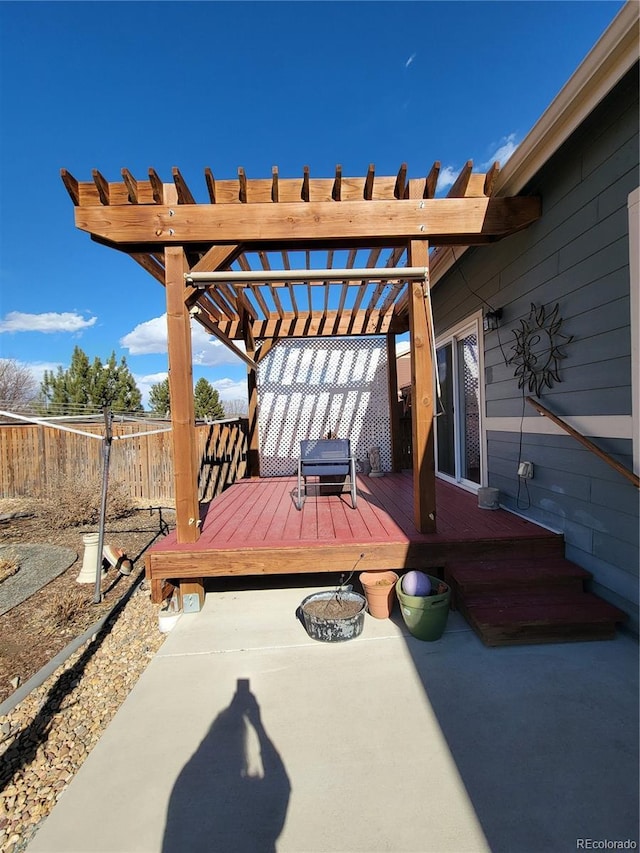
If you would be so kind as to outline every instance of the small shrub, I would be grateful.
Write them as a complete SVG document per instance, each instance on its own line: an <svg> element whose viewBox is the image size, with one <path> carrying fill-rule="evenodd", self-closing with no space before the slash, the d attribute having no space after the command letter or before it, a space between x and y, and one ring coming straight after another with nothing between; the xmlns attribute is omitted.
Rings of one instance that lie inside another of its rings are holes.
<svg viewBox="0 0 640 853"><path fill-rule="evenodd" d="M8 578L16 574L20 568L20 564L18 556L14 553L10 552L5 556L0 558L0 583L1 583Z"/></svg>
<svg viewBox="0 0 640 853"><path fill-rule="evenodd" d="M50 629L63 629L72 627L79 621L81 616L88 606L87 595L85 591L78 589L79 590L59 591L53 594L48 604L46 616Z"/></svg>
<svg viewBox="0 0 640 853"><path fill-rule="evenodd" d="M70 527L97 524L100 520L102 493L102 481L82 481L61 477L50 487L48 495L41 502L40 513L44 522L49 522L53 526ZM126 517L134 511L134 504L125 485L121 482L111 481L108 486L107 495L106 517L110 520Z"/></svg>

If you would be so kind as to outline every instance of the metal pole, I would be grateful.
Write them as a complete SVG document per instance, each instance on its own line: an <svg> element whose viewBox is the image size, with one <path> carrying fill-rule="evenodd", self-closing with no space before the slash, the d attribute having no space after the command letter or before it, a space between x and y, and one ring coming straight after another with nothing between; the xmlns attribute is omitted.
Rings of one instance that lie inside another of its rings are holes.
<svg viewBox="0 0 640 853"><path fill-rule="evenodd" d="M283 283L294 282L363 280L368 281L403 281L419 279L425 279L428 274L428 269L424 267L392 267L387 268L334 269L272 270L255 270L239 271L235 270L204 272L191 272L183 274L186 282L193 285L220 282L226 282L241 285L242 283L257 282Z"/></svg>
<svg viewBox="0 0 640 853"><path fill-rule="evenodd" d="M103 466L102 489L97 561L95 585L93 603L100 603L102 598L101 589L101 580L103 556L104 532L106 512L110 455L112 440L112 415L108 408L104 406L105 434L103 441Z"/></svg>
<svg viewBox="0 0 640 853"><path fill-rule="evenodd" d="M32 416L23 416L13 412L0 410L0 415L27 422L50 427L58 430L65 431L99 440L100 436L95 433L89 433L85 431L74 429L57 423L53 423L48 420L49 419Z"/></svg>

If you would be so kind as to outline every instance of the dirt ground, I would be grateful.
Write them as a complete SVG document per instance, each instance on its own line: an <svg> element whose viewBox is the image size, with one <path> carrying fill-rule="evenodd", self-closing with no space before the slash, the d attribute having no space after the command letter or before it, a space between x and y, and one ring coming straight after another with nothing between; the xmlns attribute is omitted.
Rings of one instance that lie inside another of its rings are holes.
<svg viewBox="0 0 640 853"><path fill-rule="evenodd" d="M166 509L139 509L126 517L105 523L104 543L122 549L133 562L133 570L129 576L124 576L111 567L101 581L102 602L94 604L94 584L77 584L76 580L82 566L84 550L83 535L89 532L97 532L97 526L57 528L39 518L37 501L26 499L0 499L0 516L19 513L20 517L14 517L0 521L0 545L16 546L15 554L19 557L21 543L55 545L71 549L78 554L76 561L64 572L23 602L0 616L0 703L12 694L18 685L27 681L67 645L111 609L144 570L144 554L148 547L174 526L174 511Z"/></svg>

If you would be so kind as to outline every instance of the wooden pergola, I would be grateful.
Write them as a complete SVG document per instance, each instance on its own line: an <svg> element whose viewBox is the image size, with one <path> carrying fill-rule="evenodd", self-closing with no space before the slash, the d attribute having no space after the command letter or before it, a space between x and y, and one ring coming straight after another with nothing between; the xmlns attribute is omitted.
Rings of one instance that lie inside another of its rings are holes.
<svg viewBox="0 0 640 853"><path fill-rule="evenodd" d="M245 361L248 369L250 471L257 472L258 447L256 367L278 339L293 337L387 335L390 365L395 369L395 335L410 332L414 516L418 532L436 531L434 440L433 333L429 308L429 248L445 245L478 245L496 241L528 226L541 215L541 201L535 197L500 197L493 195L498 169L497 163L486 173L474 173L469 160L444 199L434 197L440 166L436 162L425 179L408 179L404 163L395 176L377 176L372 165L364 177L345 177L338 165L332 178L313 179L306 166L300 179L281 178L275 166L269 179L249 179L241 167L233 180L216 180L210 169L204 169L207 201L197 201L180 171L174 167L171 182L165 184L152 168L146 180L138 180L125 168L120 182L110 182L94 169L91 181L81 182L62 169L61 178L75 206L75 224L98 242L126 253L166 287L168 347L178 543L194 542L200 537L190 323L192 317ZM402 275L403 266L415 270L412 277ZM226 271L228 276L201 276ZM395 375L389 379L395 395Z"/></svg>

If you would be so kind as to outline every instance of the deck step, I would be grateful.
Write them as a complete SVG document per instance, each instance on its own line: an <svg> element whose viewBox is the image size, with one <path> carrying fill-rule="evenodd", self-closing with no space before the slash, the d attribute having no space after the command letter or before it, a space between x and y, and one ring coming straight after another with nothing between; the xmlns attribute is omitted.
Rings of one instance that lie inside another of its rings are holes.
<svg viewBox="0 0 640 853"><path fill-rule="evenodd" d="M452 588L452 601L486 645L493 646L608 639L615 637L616 625L628 618L624 612L584 590L584 583L592 578L590 573L563 557L553 556L543 559L536 555L520 556L450 562L445 568L445 578Z"/></svg>
<svg viewBox="0 0 640 853"><path fill-rule="evenodd" d="M527 557L542 560L564 558L564 540L562 535L549 532L548 535L540 535L533 537L502 538L494 539L489 538L456 542L451 554L451 559L461 562L495 560L518 559L525 553Z"/></svg>
<svg viewBox="0 0 640 853"><path fill-rule="evenodd" d="M614 638L617 624L625 621L626 613L588 592L562 591L542 591L544 590L477 595L466 598L459 608L486 645L492 646L586 640L609 639Z"/></svg>
<svg viewBox="0 0 640 853"><path fill-rule="evenodd" d="M533 557L486 560L475 560L471 562L451 563L446 566L446 574L456 589L456 594L472 594L476 592L500 589L566 587L582 590L584 582L590 580L592 576L589 572L562 557L554 557L543 559Z"/></svg>

